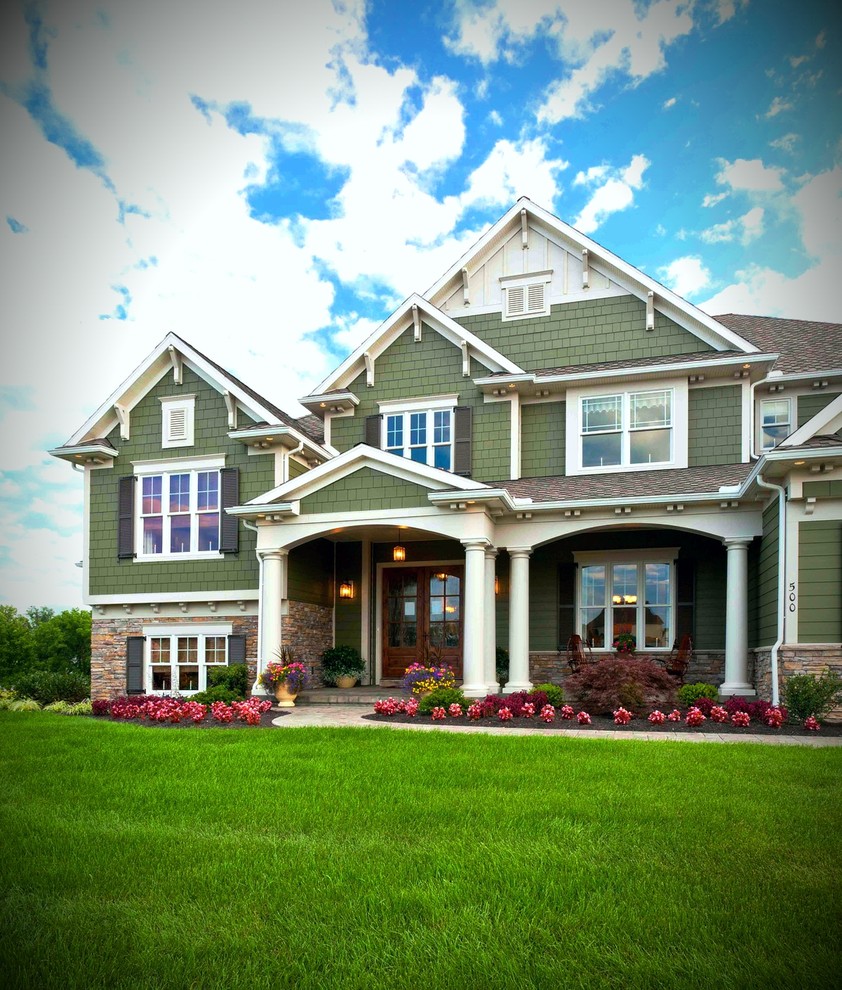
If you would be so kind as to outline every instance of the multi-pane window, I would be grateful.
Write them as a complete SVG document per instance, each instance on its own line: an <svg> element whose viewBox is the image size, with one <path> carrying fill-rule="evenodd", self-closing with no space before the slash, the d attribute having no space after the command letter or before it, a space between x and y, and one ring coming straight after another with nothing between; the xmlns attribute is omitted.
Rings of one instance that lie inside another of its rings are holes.
<svg viewBox="0 0 842 990"><path fill-rule="evenodd" d="M643 562L623 562L590 564L580 567L579 607L579 628L583 641L594 648L609 648L622 633L634 636L637 649L657 650L670 648L673 638L673 620L672 565L664 561Z"/></svg>
<svg viewBox="0 0 842 990"><path fill-rule="evenodd" d="M761 404L761 411L762 449L768 450L774 447L783 440L792 432L791 411L791 399L776 399L774 400L763 400Z"/></svg>
<svg viewBox="0 0 842 990"><path fill-rule="evenodd" d="M210 635L198 634L186 636L178 635L154 636L148 638L148 663L147 690L151 692L187 694L207 689L207 668L227 664L227 637L223 635Z"/></svg>
<svg viewBox="0 0 842 990"><path fill-rule="evenodd" d="M582 468L591 468L669 463L672 459L672 389L585 397L581 399L581 422Z"/></svg>
<svg viewBox="0 0 842 990"><path fill-rule="evenodd" d="M181 471L174 473L142 476L140 485L141 555L200 553L216 553L219 549L219 471Z"/></svg>
<svg viewBox="0 0 842 990"><path fill-rule="evenodd" d="M408 457L414 461L445 470L450 470L452 466L452 409L444 410L427 410L390 413L385 416L385 449L399 456Z"/></svg>

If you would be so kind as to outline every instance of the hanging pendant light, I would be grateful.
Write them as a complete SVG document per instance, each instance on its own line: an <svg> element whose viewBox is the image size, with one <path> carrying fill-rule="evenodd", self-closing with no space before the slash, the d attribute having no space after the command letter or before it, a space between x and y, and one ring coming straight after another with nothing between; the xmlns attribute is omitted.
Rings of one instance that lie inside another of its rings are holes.
<svg viewBox="0 0 842 990"><path fill-rule="evenodd" d="M406 549L400 542L400 530L398 527L398 535L397 539L398 541L393 548L393 561L398 562L403 562L406 558Z"/></svg>

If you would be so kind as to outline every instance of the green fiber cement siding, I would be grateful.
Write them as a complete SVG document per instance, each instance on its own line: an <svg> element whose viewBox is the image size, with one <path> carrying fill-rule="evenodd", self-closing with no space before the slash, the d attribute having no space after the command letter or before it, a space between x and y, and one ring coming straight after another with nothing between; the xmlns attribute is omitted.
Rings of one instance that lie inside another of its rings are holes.
<svg viewBox="0 0 842 990"><path fill-rule="evenodd" d="M335 608L335 645L340 646L351 646L360 651L364 657L368 653L361 643L362 629L361 586L362 566L362 544L358 543L339 543L335 544L336 560L336 579L337 585L350 580L354 583L355 594L353 599L342 599L337 596Z"/></svg>
<svg viewBox="0 0 842 990"><path fill-rule="evenodd" d="M565 474L565 402L551 402L550 403L526 404L521 406L521 476L525 478L557 476Z"/></svg>
<svg viewBox="0 0 842 990"><path fill-rule="evenodd" d="M810 497L822 498L837 497L842 497L842 479L832 481L808 482L803 483L803 494L805 498Z"/></svg>
<svg viewBox="0 0 842 990"><path fill-rule="evenodd" d="M839 393L829 393L822 392L815 394L802 395L797 397L797 426L799 428L806 424L809 420L823 409L832 401L837 398Z"/></svg>
<svg viewBox="0 0 842 990"><path fill-rule="evenodd" d="M750 581L749 592L750 607L753 602L754 618L752 623L754 630L753 645L757 647L768 646L774 643L777 637L778 567L778 501L774 498L763 512L763 534L759 546L753 545L752 552L754 575Z"/></svg>
<svg viewBox="0 0 842 990"><path fill-rule="evenodd" d="M132 461L161 460L163 470L169 461L195 456L226 454L226 465L240 468L240 501L244 502L272 488L274 484L274 456L249 456L245 445L228 437L227 410L223 396L185 365L182 386L175 385L171 373L166 374L130 412L130 440L122 441L117 426L108 437L119 453L114 468L91 471L90 516L90 593L94 595L113 594L156 594L181 592L246 590L258 588L258 567L255 552L255 534L240 525L239 553L198 561L161 560L145 562L117 559L117 495L119 478L133 473ZM162 449L162 397L186 395L195 394L195 433L193 446Z"/></svg>
<svg viewBox="0 0 842 990"><path fill-rule="evenodd" d="M304 474L308 469L306 466L290 458L289 457L288 462L289 479L292 480Z"/></svg>
<svg viewBox="0 0 842 990"><path fill-rule="evenodd" d="M292 600L316 605L329 606L333 605L334 544L329 540L318 538L291 550L289 556L288 597Z"/></svg>
<svg viewBox="0 0 842 990"><path fill-rule="evenodd" d="M688 463L689 467L739 463L742 459L742 438L741 434L742 408L741 385L691 389L688 396Z"/></svg>
<svg viewBox="0 0 842 990"><path fill-rule="evenodd" d="M428 489L399 478L392 477L368 467L364 467L316 492L301 499L301 512L307 514L355 511L374 511L398 508L411 508L428 505Z"/></svg>
<svg viewBox="0 0 842 990"><path fill-rule="evenodd" d="M652 358L713 350L710 346L657 311L654 331L646 331L645 303L633 296L628 295L554 305L549 316L503 322L499 313L454 317L458 322L527 371L616 360Z"/></svg>
<svg viewBox="0 0 842 990"><path fill-rule="evenodd" d="M798 640L803 643L842 643L842 520L822 520L799 523L799 580L798 599L799 603Z"/></svg>
<svg viewBox="0 0 842 990"><path fill-rule="evenodd" d="M472 474L475 479L488 481L508 478L510 471L510 407L508 402L485 403L481 392L473 383L473 378L488 375L488 369L472 359L469 378L462 375L461 350L424 323L421 341L415 342L412 327L399 336L375 361L375 384L368 388L364 372L348 387L361 400L352 417L332 418L331 423L331 444L342 453L364 440L365 417L379 412L379 402L404 399L411 400L440 395L458 394L458 405L473 407L473 459Z"/></svg>

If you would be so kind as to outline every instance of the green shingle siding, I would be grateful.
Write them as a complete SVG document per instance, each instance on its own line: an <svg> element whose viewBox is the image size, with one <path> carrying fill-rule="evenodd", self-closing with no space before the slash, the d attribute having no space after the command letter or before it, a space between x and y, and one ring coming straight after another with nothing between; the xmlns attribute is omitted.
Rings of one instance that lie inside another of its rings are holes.
<svg viewBox="0 0 842 990"><path fill-rule="evenodd" d="M831 497L842 497L842 479L833 481L807 482L803 483L803 493L804 497L814 497L818 498Z"/></svg>
<svg viewBox="0 0 842 990"><path fill-rule="evenodd" d="M521 476L525 478L556 476L565 474L565 402L560 402L521 405Z"/></svg>
<svg viewBox="0 0 842 990"><path fill-rule="evenodd" d="M354 416L334 418L331 422L331 444L342 453L364 440L364 417L379 412L378 402L402 399L416 399L445 394L458 394L458 404L473 407L473 477L479 480L500 480L510 477L510 406L508 402L485 403L481 392L473 383L472 378L488 375L488 369L472 359L469 378L462 375L462 357L459 349L425 324L422 329L422 341L416 342L410 327L375 361L375 385L367 388L365 372L357 377L348 388L361 400Z"/></svg>
<svg viewBox="0 0 842 990"><path fill-rule="evenodd" d="M809 420L823 409L832 401L837 398L839 393L829 393L822 392L815 394L802 395L797 397L797 427L799 428L806 424Z"/></svg>
<svg viewBox="0 0 842 990"><path fill-rule="evenodd" d="M739 463L742 459L742 402L741 385L691 389L688 396L688 463L689 467Z"/></svg>
<svg viewBox="0 0 842 990"><path fill-rule="evenodd" d="M775 498L763 512L763 536L758 546L757 541L751 545L749 563L750 643L755 647L768 646L775 642L777 635L778 560L778 504Z"/></svg>
<svg viewBox="0 0 842 990"><path fill-rule="evenodd" d="M646 331L645 302L628 295L554 305L547 317L503 322L499 313L454 317L459 323L526 370L594 363L602 361L660 357L713 350L710 346L657 311L654 331Z"/></svg>
<svg viewBox="0 0 842 990"><path fill-rule="evenodd" d="M121 440L118 426L108 437L119 453L114 469L91 471L90 524L90 594L144 594L257 589L258 569L255 553L255 534L241 525L239 553L213 559L193 561L165 560L145 562L117 559L117 491L119 478L133 474L132 461L160 460L166 470L166 462L192 456L226 454L226 465L240 468L240 501L244 502L272 488L274 484L274 460L272 456L249 456L243 443L228 438L227 411L223 396L185 365L182 386L175 385L170 372L133 408L130 419L131 437L128 441ZM161 397L195 394L195 416L194 445L187 447L162 449Z"/></svg>
<svg viewBox="0 0 842 990"><path fill-rule="evenodd" d="M290 550L289 559L288 596L291 600L329 607L333 605L333 583L334 545L331 541L319 538Z"/></svg>
<svg viewBox="0 0 842 990"><path fill-rule="evenodd" d="M362 547L360 543L340 543L335 544L336 558L336 582L341 583L347 581L354 581L355 595L353 599L336 599L335 612L335 645L340 646L352 646L364 655L368 652L363 647L361 642L362 620L361 597Z"/></svg>
<svg viewBox="0 0 842 990"><path fill-rule="evenodd" d="M799 580L798 599L799 603L798 638L801 643L842 643L842 520L822 520L799 523Z"/></svg>
<svg viewBox="0 0 842 990"><path fill-rule="evenodd" d="M398 508L410 508L428 505L428 489L401 479L385 475L368 467L364 467L318 491L301 499L301 512L308 514L353 511L373 511Z"/></svg>
<svg viewBox="0 0 842 990"><path fill-rule="evenodd" d="M308 469L306 466L290 458L288 462L289 479L291 480L296 478L305 473Z"/></svg>

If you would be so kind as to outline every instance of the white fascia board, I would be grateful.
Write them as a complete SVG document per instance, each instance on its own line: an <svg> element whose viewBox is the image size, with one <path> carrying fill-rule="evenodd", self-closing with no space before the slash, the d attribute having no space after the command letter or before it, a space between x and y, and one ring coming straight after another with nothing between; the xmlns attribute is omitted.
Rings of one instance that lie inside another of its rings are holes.
<svg viewBox="0 0 842 990"><path fill-rule="evenodd" d="M102 444L93 445L87 444L70 446L64 446L48 450L47 453L52 456L64 459L75 459L87 456L101 455L112 459L118 457L118 452L113 447Z"/></svg>
<svg viewBox="0 0 842 990"><path fill-rule="evenodd" d="M679 372L692 372L713 367L726 367L734 365L771 363L779 356L775 354L747 354L725 358L712 358L708 360L667 364L658 364L555 375L543 375L536 373L517 375L497 375L473 379L476 386L505 385L509 383L550 384L560 383L569 384L605 379L620 379L636 375L661 375Z"/></svg>
<svg viewBox="0 0 842 990"><path fill-rule="evenodd" d="M842 457L842 439L840 445L833 447L823 447L782 450L780 446L764 453L764 461L771 462L796 460L824 460Z"/></svg>
<svg viewBox="0 0 842 990"><path fill-rule="evenodd" d="M331 390L333 391L322 393L312 393L298 400L298 402L308 408L312 406L319 406L323 404L328 407L339 402L346 402L353 406L359 405L359 399L356 394L348 390Z"/></svg>
<svg viewBox="0 0 842 990"><path fill-rule="evenodd" d="M476 358L496 370L517 373L523 371L517 365L478 337L460 325L418 294L412 294L326 379L317 386L316 395L338 388L344 389L364 368L364 356L367 352L375 361L412 323L412 306L416 305L429 325L457 347L465 340ZM307 401L312 401L309 395Z"/></svg>
<svg viewBox="0 0 842 990"><path fill-rule="evenodd" d="M828 370L818 370L809 372L787 373L774 371L769 375L767 380L772 384L783 383L812 382L819 379L842 378L842 368L837 368Z"/></svg>
<svg viewBox="0 0 842 990"><path fill-rule="evenodd" d="M143 593L94 595L86 596L85 604L95 605L118 604L176 603L183 602L231 602L250 601L258 599L259 593L258 589L249 589L245 590L223 591Z"/></svg>
<svg viewBox="0 0 842 990"><path fill-rule="evenodd" d="M834 420L837 416L842 415L842 394L840 394L802 426L795 431L780 444L781 447L790 447L802 444L817 434L821 434L823 429Z"/></svg>
<svg viewBox="0 0 842 990"><path fill-rule="evenodd" d="M530 499L523 499L515 498L506 489L488 489L481 491L466 489L448 491L432 492L428 495L428 499L433 505L447 504L454 502L473 502L480 503L496 501L500 501L508 508L513 511L520 508L531 507L533 503Z"/></svg>
<svg viewBox="0 0 842 990"><path fill-rule="evenodd" d="M412 461L363 444L359 444L342 454L248 502L247 506L269 506L276 500L287 502L302 498L366 466L373 467L385 474L400 478L422 486L435 489L460 487L475 490L486 489L485 484L459 477L448 472Z"/></svg>
<svg viewBox="0 0 842 990"><path fill-rule="evenodd" d="M461 278L461 268L467 267L495 241L507 227L519 225L521 210L525 209L537 228L544 228L541 232L563 238L580 251L587 249L596 268L624 286L632 293L645 300L651 290L655 295L658 309L707 343L720 348L732 348L749 353L758 352L758 348L664 286L626 262L557 217L522 196L424 295L437 302L437 296L457 277Z"/></svg>
<svg viewBox="0 0 842 990"><path fill-rule="evenodd" d="M287 438L293 446L301 444L306 448L316 453L322 458L331 456L327 449L308 438L297 430L285 425L244 428L233 431L229 431L228 436L232 439L243 440L280 437Z"/></svg>

